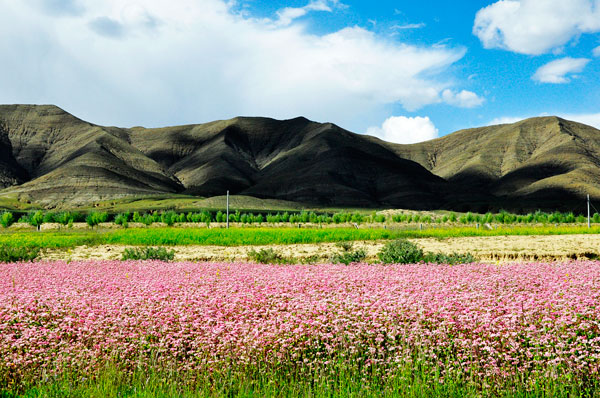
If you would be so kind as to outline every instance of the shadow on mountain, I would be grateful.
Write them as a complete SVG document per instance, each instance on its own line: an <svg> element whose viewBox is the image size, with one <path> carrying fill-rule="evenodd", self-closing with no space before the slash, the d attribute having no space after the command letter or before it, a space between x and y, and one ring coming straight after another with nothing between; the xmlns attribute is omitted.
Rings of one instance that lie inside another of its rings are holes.
<svg viewBox="0 0 600 398"><path fill-rule="evenodd" d="M575 210L589 193L595 201L600 197L600 131L591 127L554 117L534 118L511 124L464 130L431 141L408 145L391 144L373 137L352 133L330 123L316 123L302 117L283 121L266 118L244 117L202 124L149 129L138 127L129 129L97 126L81 120L54 106L0 105L0 187L6 187L1 193L21 195L48 206L58 203L77 205L116 197L168 193L181 193L199 196L218 196L227 192L267 199L281 199L321 206L373 208L441 209L484 212L504 209L513 211L548 210Z"/></svg>

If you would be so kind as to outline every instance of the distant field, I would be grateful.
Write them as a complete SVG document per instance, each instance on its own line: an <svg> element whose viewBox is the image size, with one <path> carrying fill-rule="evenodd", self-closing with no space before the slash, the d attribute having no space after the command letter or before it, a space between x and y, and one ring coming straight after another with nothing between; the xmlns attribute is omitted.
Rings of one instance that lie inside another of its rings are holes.
<svg viewBox="0 0 600 398"><path fill-rule="evenodd" d="M205 197L177 194L163 194L147 196L134 196L90 203L86 205L74 206L70 204L56 204L56 210L65 211L79 211L83 212L96 211L106 211L110 213L131 212L146 212L172 210L185 212L203 210L224 210L226 206L226 196ZM263 199L241 195L230 195L230 208L234 211L270 211L274 212L281 211L299 211L304 210L327 211L340 211L340 208L317 206L290 201L271 199ZM34 209L44 209L39 204L18 199L17 195L10 193L1 193L0 198L0 210L19 211L28 211ZM373 209L363 209L362 212L369 212ZM352 211L361 209L344 209Z"/></svg>
<svg viewBox="0 0 600 398"><path fill-rule="evenodd" d="M126 198L108 201L99 202L93 206L79 208L83 210L107 211L113 213L143 211L151 212L157 210L172 210L184 212L193 211L200 209L221 210L226 208L226 196L218 196L206 198L186 195L178 195L172 194L158 196ZM230 208L242 211L298 211L311 207L298 203L289 201L270 199L261 199L248 196L238 195L232 195L230 198Z"/></svg>
<svg viewBox="0 0 600 398"><path fill-rule="evenodd" d="M437 238L441 239L459 237L547 235L600 234L600 227L596 226L589 229L584 226L505 226L490 230L472 227L459 227L427 229L391 229L375 228L371 229L333 228L230 228L175 228L171 227L153 228L134 228L111 230L81 230L6 232L0 233L0 245L15 247L67 248L85 245L89 246L110 244L115 245L155 246L202 245L227 246L272 245L352 241L365 241L386 240L402 238Z"/></svg>

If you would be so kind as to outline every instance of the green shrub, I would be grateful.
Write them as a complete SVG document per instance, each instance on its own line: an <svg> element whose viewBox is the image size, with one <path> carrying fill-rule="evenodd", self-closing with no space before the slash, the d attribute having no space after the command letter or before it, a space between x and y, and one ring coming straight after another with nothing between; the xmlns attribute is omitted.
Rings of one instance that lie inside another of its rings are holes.
<svg viewBox="0 0 600 398"><path fill-rule="evenodd" d="M554 212L548 217L548 221L552 223L560 223L564 222L565 217L562 213L558 212Z"/></svg>
<svg viewBox="0 0 600 398"><path fill-rule="evenodd" d="M374 223L383 223L387 220L386 219L385 215L380 214L376 214L372 219Z"/></svg>
<svg viewBox="0 0 600 398"><path fill-rule="evenodd" d="M417 263L423 260L424 254L422 249L421 249L415 244L405 239L400 239L387 243L378 254L380 261L385 264L410 264Z"/></svg>
<svg viewBox="0 0 600 398"><path fill-rule="evenodd" d="M358 263L363 261L366 257L366 252L361 249L357 250L353 250L353 242L341 242L335 245L343 249L338 253L334 254L331 258L331 262L335 264L343 264L348 265L352 263Z"/></svg>
<svg viewBox="0 0 600 398"><path fill-rule="evenodd" d="M55 221L55 214L51 212L47 212L49 213L45 213L43 217L43 222L46 223L54 223Z"/></svg>
<svg viewBox="0 0 600 398"><path fill-rule="evenodd" d="M173 211L167 211L169 212L162 213L160 216L160 221L169 226L172 226L177 220L177 214Z"/></svg>
<svg viewBox="0 0 600 398"><path fill-rule="evenodd" d="M290 263L291 261L283 256L272 248L266 249L261 249L257 251L253 249L247 253L249 259L257 263L266 264L281 264Z"/></svg>
<svg viewBox="0 0 600 398"><path fill-rule="evenodd" d="M67 212L63 212L56 214L54 217L54 221L62 225L67 225L72 224L76 220L77 216L75 213Z"/></svg>
<svg viewBox="0 0 600 398"><path fill-rule="evenodd" d="M5 228L7 228L11 226L14 222L14 218L12 213L10 212L3 212L0 216L0 224Z"/></svg>
<svg viewBox="0 0 600 398"><path fill-rule="evenodd" d="M86 216L85 220L88 225L92 228L93 228L101 223L106 222L108 219L108 213L104 213L92 212Z"/></svg>
<svg viewBox="0 0 600 398"><path fill-rule="evenodd" d="M120 225L124 228L128 228L128 224L130 216L131 215L127 212L119 214L116 216L114 221L116 225Z"/></svg>
<svg viewBox="0 0 600 398"><path fill-rule="evenodd" d="M168 250L163 247L153 248L155 247L147 247L145 248L131 248L125 249L122 255L122 261L131 260L151 260L172 261L175 256L175 250Z"/></svg>
<svg viewBox="0 0 600 398"><path fill-rule="evenodd" d="M465 254L451 253L453 254L435 253L427 253L422 260L428 263L447 264L451 265L471 263L476 261L475 257L469 253Z"/></svg>
<svg viewBox="0 0 600 398"><path fill-rule="evenodd" d="M3 245L0 245L0 262L4 263L19 262L29 262L34 260L39 256L40 252L40 248L36 247L23 247L25 246L15 247Z"/></svg>
<svg viewBox="0 0 600 398"><path fill-rule="evenodd" d="M148 226L155 222L152 214L145 214L141 215L137 212L134 212L132 218L133 222L138 223L142 223Z"/></svg>

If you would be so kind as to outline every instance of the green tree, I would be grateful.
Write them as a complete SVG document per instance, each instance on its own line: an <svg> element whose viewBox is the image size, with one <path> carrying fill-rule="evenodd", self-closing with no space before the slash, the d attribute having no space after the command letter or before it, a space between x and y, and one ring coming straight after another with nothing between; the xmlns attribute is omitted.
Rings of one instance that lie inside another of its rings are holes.
<svg viewBox="0 0 600 398"><path fill-rule="evenodd" d="M39 231L41 230L41 226L44 222L44 213L41 211L37 211L34 213L29 215L28 219L28 223L33 226L37 228L38 232Z"/></svg>
<svg viewBox="0 0 600 398"><path fill-rule="evenodd" d="M14 217L12 213L10 212L3 212L0 217L0 224L5 228L7 228L11 226L14 222Z"/></svg>

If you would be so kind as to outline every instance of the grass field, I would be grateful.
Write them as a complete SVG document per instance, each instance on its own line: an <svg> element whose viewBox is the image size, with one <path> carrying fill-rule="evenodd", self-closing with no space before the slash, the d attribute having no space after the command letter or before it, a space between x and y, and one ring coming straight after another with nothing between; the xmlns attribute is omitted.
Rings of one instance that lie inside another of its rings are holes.
<svg viewBox="0 0 600 398"><path fill-rule="evenodd" d="M479 229L472 227L437 228L427 229L398 229L312 228L193 228L135 228L111 230L78 230L9 232L0 233L0 245L15 247L64 248L88 245L101 245L106 244L148 246L208 245L225 246L268 245L353 241L387 240L402 238L437 238L441 239L455 237L548 235L593 234L600 234L600 227L562 226L516 226L500 227L493 230Z"/></svg>

